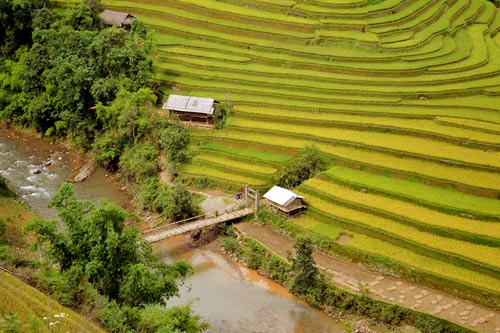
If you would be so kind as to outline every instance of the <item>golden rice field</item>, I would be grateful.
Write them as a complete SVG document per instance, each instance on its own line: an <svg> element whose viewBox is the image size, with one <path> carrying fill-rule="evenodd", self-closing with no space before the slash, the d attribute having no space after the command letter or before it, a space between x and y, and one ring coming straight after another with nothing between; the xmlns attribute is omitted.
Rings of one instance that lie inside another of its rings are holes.
<svg viewBox="0 0 500 333"><path fill-rule="evenodd" d="M207 178L226 188L240 188L249 183L264 190L274 185L274 176L291 163L305 145L314 142L329 162L330 169L300 187L311 212L292 223L334 241L341 230L356 236L345 246L386 258L449 280L450 285L459 280L479 292L492 293L500 299L499 266L500 212L498 202L500 195L500 10L487 0L390 0L378 1L258 0L148 0L124 1L102 0L107 8L130 12L156 30L157 50L155 54L156 75L164 101L170 93L216 98L233 106L225 127L220 130L191 130L196 154L182 172L187 181ZM364 173L338 172L338 165ZM314 212L322 212L322 221L313 219Z"/></svg>
<svg viewBox="0 0 500 333"><path fill-rule="evenodd" d="M104 332L104 331L84 317L63 306L36 289L24 283L17 278L3 271L0 271L0 314L15 313L22 326L22 331L29 332L28 324L31 316L35 316L45 322L45 328L42 332ZM49 331L49 323L55 324Z"/></svg>

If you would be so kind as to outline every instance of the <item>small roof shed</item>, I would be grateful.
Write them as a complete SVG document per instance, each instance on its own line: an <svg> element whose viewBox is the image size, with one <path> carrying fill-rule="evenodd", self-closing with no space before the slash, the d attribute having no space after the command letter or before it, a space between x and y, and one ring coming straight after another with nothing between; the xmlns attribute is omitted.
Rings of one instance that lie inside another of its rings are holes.
<svg viewBox="0 0 500 333"><path fill-rule="evenodd" d="M163 105L162 109L170 110L170 114L175 113L181 121L196 122L203 122L207 124L213 124L215 106L219 102L211 98L206 98L190 96L175 95L171 94Z"/></svg>
<svg viewBox="0 0 500 333"><path fill-rule="evenodd" d="M270 204L271 210L276 213L289 217L300 213L304 211L306 207L303 201L304 197L289 190L278 186L273 186L269 191L265 193L263 197L268 200Z"/></svg>
<svg viewBox="0 0 500 333"><path fill-rule="evenodd" d="M129 13L113 11L109 10L104 10L104 11L101 15L101 20L105 25L112 26L116 26L124 28L128 30L129 30L132 24L135 20L135 17Z"/></svg>

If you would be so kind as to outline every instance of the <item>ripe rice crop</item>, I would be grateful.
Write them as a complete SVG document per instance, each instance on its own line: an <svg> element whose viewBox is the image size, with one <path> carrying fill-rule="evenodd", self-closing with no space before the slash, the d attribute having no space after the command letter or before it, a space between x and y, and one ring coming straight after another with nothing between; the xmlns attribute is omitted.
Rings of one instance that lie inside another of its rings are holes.
<svg viewBox="0 0 500 333"><path fill-rule="evenodd" d="M384 212L406 219L410 219L418 222L424 224L459 230L470 233L500 239L500 229L497 222L487 222L471 220L466 218L445 214L428 208L411 203L370 193L364 193L327 181L314 178L304 183L302 187L305 190L309 187L319 191L333 198Z"/></svg>
<svg viewBox="0 0 500 333"><path fill-rule="evenodd" d="M500 248L495 248L466 242L435 235L430 233L420 231L417 229L394 221L386 218L352 209L317 198L307 193L307 202L313 207L335 218L339 218L348 221L350 221L376 229L397 237L401 239L405 239L419 246L443 253L447 253L455 255L488 265L491 267L500 268L500 263L498 259L500 256Z"/></svg>
<svg viewBox="0 0 500 333"><path fill-rule="evenodd" d="M278 132L306 135L312 138L320 138L343 142L350 142L363 145L367 147L373 147L406 153L412 155L421 155L425 151L425 155L440 159L447 159L474 165L492 167L500 169L500 152L493 151L487 152L449 144L444 142L434 141L421 138L415 138L402 135L341 129L316 128L312 127L282 123L268 123L244 119L240 119L232 118L230 124L234 126Z"/></svg>
<svg viewBox="0 0 500 333"><path fill-rule="evenodd" d="M90 321L69 309L62 306L54 300L32 287L22 282L17 278L0 270L0 313L16 313L19 320L24 324L28 323L30 315L35 315L41 319L45 317L48 318L46 322L48 326L48 321L55 322L59 322L54 326L56 331L64 332L68 331L73 332L104 332ZM62 312L65 315L61 316Z"/></svg>
<svg viewBox="0 0 500 333"><path fill-rule="evenodd" d="M288 119L300 121L301 119L308 120L323 121L327 127L328 122L353 125L364 125L368 131L371 126L381 126L382 128L393 129L409 130L417 132L423 135L427 134L431 135L434 134L441 135L445 137L455 138L487 143L500 144L500 136L498 135L480 132L468 129L461 129L444 125L431 119L410 119L378 116L345 114L330 112L320 112L314 113L309 111L290 109L280 109L265 107L239 106L237 109L238 115L242 112L250 115L274 116L279 117L286 123ZM500 125L497 126L500 130Z"/></svg>
<svg viewBox="0 0 500 333"><path fill-rule="evenodd" d="M200 154L193 159L202 163L205 161L223 165L223 166L231 168L231 169L247 171L255 173L259 173L267 175L272 175L276 173L277 169L269 166L254 164L242 161L238 161L230 158L224 157L223 155L205 154Z"/></svg>
<svg viewBox="0 0 500 333"><path fill-rule="evenodd" d="M469 195L451 190L434 187L411 181L386 177L370 173L337 166L335 166L324 173L336 180L359 186L364 186L390 195L394 195L414 201L425 203L446 209L450 209L488 216L497 217L500 211L500 201L496 200Z"/></svg>
<svg viewBox="0 0 500 333"><path fill-rule="evenodd" d="M458 281L484 289L493 291L499 294L500 290L500 279L495 278L490 276L478 273L474 271L456 266L443 261L437 260L431 257L420 255L412 251L402 247L396 246L387 242L361 234L351 233L354 237L346 246L393 260L415 268L418 270L430 272L449 279Z"/></svg>

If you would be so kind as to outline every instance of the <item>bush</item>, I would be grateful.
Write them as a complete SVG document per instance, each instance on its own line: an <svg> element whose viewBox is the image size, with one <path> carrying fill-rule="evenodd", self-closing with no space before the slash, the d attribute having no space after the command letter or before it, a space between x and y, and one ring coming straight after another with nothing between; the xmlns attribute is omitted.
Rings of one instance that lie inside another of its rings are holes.
<svg viewBox="0 0 500 333"><path fill-rule="evenodd" d="M158 153L151 142L140 143L126 148L123 154L120 158L120 173L130 182L140 183L148 178L156 175L158 171Z"/></svg>
<svg viewBox="0 0 500 333"><path fill-rule="evenodd" d="M237 239L232 237L221 237L220 239L222 247L223 247L226 252L233 254L237 254L239 251L240 246Z"/></svg>
<svg viewBox="0 0 500 333"><path fill-rule="evenodd" d="M16 195L15 192L8 187L8 183L6 179L1 175L0 176L0 196L7 197L13 197Z"/></svg>

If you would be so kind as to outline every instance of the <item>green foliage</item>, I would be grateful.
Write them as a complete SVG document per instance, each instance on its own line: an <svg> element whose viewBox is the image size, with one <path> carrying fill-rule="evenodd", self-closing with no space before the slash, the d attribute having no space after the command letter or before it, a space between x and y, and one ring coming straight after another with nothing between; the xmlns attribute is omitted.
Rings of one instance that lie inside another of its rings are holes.
<svg viewBox="0 0 500 333"><path fill-rule="evenodd" d="M160 182L155 177L151 177L146 180L141 188L139 196L139 202L143 208L153 212L162 213L164 217L180 220L194 216L199 215L200 211L196 204L194 203L192 194L184 186L180 185L173 187Z"/></svg>
<svg viewBox="0 0 500 333"><path fill-rule="evenodd" d="M4 176L0 175L0 196L7 197L13 197L15 196L15 192L8 187L8 183L6 178Z"/></svg>
<svg viewBox="0 0 500 333"><path fill-rule="evenodd" d="M18 318L16 313L6 313L0 316L0 329L2 329L2 332L7 333L21 333L22 331L22 327L21 322Z"/></svg>
<svg viewBox="0 0 500 333"><path fill-rule="evenodd" d="M174 165L186 162L188 159L187 150L190 140L189 134L186 128L179 123L177 122L171 124L161 131L159 141L162 148L165 151L167 159Z"/></svg>
<svg viewBox="0 0 500 333"><path fill-rule="evenodd" d="M226 252L233 254L237 254L238 251L240 247L237 239L233 237L226 236L224 237L220 237L219 240L221 242L221 246L223 247Z"/></svg>
<svg viewBox="0 0 500 333"><path fill-rule="evenodd" d="M78 144L86 148L90 146L97 131L106 125L98 120L94 107L100 103L106 107L114 100L121 86L125 85L129 94L146 94L138 90L149 83L149 78L153 71L150 53L153 46L151 31L139 22L135 22L130 34L119 28L112 28L100 30L98 13L102 6L99 1L89 1L85 4L76 5L67 10L56 22L53 15L46 7L33 13L33 22L37 28L33 33L29 32L30 43L21 43L30 45L32 40L33 44L23 58L19 56L4 68L0 68L0 87L7 97L1 98L2 116L8 120L34 127L46 135L68 135ZM143 115L136 109L130 107L124 109L122 123L129 123L121 129L124 135L131 135L133 141L138 141L139 131L147 131L145 127L147 121L137 122ZM138 100L126 95L123 99L130 98L132 104ZM16 70L20 65L24 70ZM10 29L6 33L14 33Z"/></svg>
<svg viewBox="0 0 500 333"><path fill-rule="evenodd" d="M120 174L130 182L140 183L148 178L156 175L158 171L158 153L151 142L147 141L147 142L134 145L126 148L120 158Z"/></svg>
<svg viewBox="0 0 500 333"><path fill-rule="evenodd" d="M31 45L32 22L32 18L35 12L49 4L49 0L2 0L0 3L0 59L4 59L10 56L22 45Z"/></svg>
<svg viewBox="0 0 500 333"><path fill-rule="evenodd" d="M278 185L287 188L293 188L299 186L304 181L314 176L318 172L326 169L326 163L319 149L313 144L307 144L304 148L299 158L290 166L280 172L276 181Z"/></svg>
<svg viewBox="0 0 500 333"><path fill-rule="evenodd" d="M156 332L160 333L175 332L195 333L203 331L209 328L209 324L205 322L200 322L200 317L193 315L189 306L178 306L167 310L164 306L156 305L149 305L144 308L140 315L140 321L138 325L140 332Z"/></svg>
<svg viewBox="0 0 500 333"><path fill-rule="evenodd" d="M291 270L293 274L292 282L290 286L290 292L297 295L306 297L306 298L311 304L316 305L322 301L323 297L323 290L326 286L323 278L320 274L318 269L312 256L313 249L313 245L310 239L298 237L295 241L294 247L296 251L295 256L289 258L289 260L292 264Z"/></svg>

